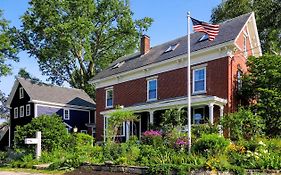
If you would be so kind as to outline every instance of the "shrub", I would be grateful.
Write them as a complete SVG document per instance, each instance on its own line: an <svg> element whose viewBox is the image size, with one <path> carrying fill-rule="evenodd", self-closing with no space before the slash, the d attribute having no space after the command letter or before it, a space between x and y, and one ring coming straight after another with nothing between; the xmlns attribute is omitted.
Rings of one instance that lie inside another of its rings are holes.
<svg viewBox="0 0 281 175"><path fill-rule="evenodd" d="M247 139L245 140L253 139L263 134L263 130L265 126L264 123L263 119L259 116L255 115L248 109L240 108L237 112L224 117L221 121L221 125L222 124L224 128L229 128L230 130L230 136L231 140L236 140Z"/></svg>
<svg viewBox="0 0 281 175"><path fill-rule="evenodd" d="M31 138L35 137L36 130L37 131L41 131L42 133L42 149L45 150L50 151L57 148L62 147L67 147L70 140L70 134L68 134L64 124L60 116L56 115L49 116L47 115L43 115L36 118L33 118L31 122L23 126L17 126L16 128L15 141L15 147L18 148L28 148L32 150L34 150L34 145L28 145L24 144L24 139L27 138Z"/></svg>
<svg viewBox="0 0 281 175"><path fill-rule="evenodd" d="M230 141L225 139L225 138L217 134L206 134L204 135L194 143L192 149L197 153L202 154L206 156L211 155L222 153L226 150L226 148L230 143Z"/></svg>
<svg viewBox="0 0 281 175"><path fill-rule="evenodd" d="M200 124L196 125L192 125L192 131L193 137L196 139L200 139L198 138L202 137L203 134L218 134L219 132L218 126L217 125L207 124Z"/></svg>
<svg viewBox="0 0 281 175"><path fill-rule="evenodd" d="M144 144L152 145L157 147L163 145L162 133L160 131L154 130L150 130L143 133L143 135L142 140Z"/></svg>

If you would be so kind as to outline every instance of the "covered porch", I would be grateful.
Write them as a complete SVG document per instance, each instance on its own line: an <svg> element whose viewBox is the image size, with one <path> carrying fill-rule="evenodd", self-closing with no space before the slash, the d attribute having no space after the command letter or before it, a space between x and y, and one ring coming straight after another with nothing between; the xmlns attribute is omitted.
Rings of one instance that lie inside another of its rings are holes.
<svg viewBox="0 0 281 175"><path fill-rule="evenodd" d="M120 141L128 140L130 136L136 136L140 138L142 133L152 128L150 126L160 127L162 116L165 110L173 108L184 111L186 118L188 113L186 113L187 107L187 97L178 97L176 98L168 99L148 102L127 107L124 109L133 110L136 114L140 116L140 120L136 122L128 122L124 123L120 130L118 137ZM192 115L191 122L193 124L200 124L209 123L213 124L218 123L220 119L224 113L224 107L228 101L226 100L215 96L197 95L196 96L192 96L191 101L191 117ZM104 136L106 136L106 130L108 114L114 110L104 111L100 113L104 116Z"/></svg>

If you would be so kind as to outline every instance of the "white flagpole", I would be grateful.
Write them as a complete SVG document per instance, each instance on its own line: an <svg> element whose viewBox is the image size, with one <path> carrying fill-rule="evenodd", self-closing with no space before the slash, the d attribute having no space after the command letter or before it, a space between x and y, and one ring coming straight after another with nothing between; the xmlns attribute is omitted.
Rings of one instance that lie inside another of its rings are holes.
<svg viewBox="0 0 281 175"><path fill-rule="evenodd" d="M189 154L191 151L191 86L190 65L190 13L189 11L187 15L188 23L187 21L188 28L187 32L188 36L188 57L187 74L187 98L188 104L187 108L188 120L188 148Z"/></svg>

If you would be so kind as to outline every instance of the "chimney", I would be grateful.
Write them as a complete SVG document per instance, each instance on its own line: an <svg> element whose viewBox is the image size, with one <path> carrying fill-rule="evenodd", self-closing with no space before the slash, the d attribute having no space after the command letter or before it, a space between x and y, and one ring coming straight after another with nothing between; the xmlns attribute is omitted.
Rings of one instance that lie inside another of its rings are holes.
<svg viewBox="0 0 281 175"><path fill-rule="evenodd" d="M150 37L146 35L142 35L141 42L140 51L141 55L143 55L149 52L150 48Z"/></svg>

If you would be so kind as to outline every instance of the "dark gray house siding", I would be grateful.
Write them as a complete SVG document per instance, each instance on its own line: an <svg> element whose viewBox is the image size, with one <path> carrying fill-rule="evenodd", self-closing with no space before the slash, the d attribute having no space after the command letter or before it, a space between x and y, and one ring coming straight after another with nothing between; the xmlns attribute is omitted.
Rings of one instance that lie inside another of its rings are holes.
<svg viewBox="0 0 281 175"><path fill-rule="evenodd" d="M29 103L30 99L30 98L24 89L24 96L21 100L19 97L19 90L22 86L19 84L15 93L15 95L11 103L10 108L11 106L10 111L11 133L11 138L13 141L15 128L17 126L22 126L30 122L34 116L34 104L30 103ZM26 106L27 104L30 104L31 107L30 116L26 116ZM22 117L20 117L20 107L23 106L24 106L24 116ZM17 108L18 108L18 118L14 118L14 109Z"/></svg>

